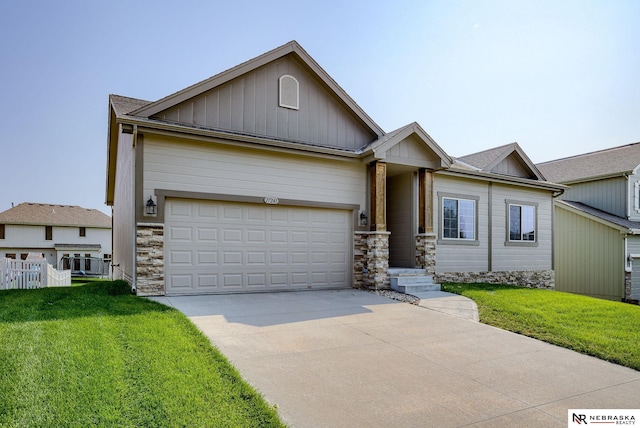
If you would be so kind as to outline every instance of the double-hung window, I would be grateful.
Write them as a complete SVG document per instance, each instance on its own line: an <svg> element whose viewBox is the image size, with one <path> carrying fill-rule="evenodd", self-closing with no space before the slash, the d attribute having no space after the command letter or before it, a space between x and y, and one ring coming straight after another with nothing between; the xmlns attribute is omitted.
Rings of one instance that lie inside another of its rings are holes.
<svg viewBox="0 0 640 428"><path fill-rule="evenodd" d="M476 239L476 200L470 199L447 197L442 197L442 240L470 240L472 241Z"/></svg>
<svg viewBox="0 0 640 428"><path fill-rule="evenodd" d="M537 206L517 203L508 203L508 237L509 242L536 242L537 237L536 224L536 207Z"/></svg>

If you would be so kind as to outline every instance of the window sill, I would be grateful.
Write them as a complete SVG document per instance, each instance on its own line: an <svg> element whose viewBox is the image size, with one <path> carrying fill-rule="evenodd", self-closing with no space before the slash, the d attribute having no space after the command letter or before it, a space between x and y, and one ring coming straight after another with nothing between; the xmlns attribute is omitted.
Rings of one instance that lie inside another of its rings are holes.
<svg viewBox="0 0 640 428"><path fill-rule="evenodd" d="M538 247L539 245L537 241L505 241L505 246L522 247Z"/></svg>
<svg viewBox="0 0 640 428"><path fill-rule="evenodd" d="M478 246L480 245L478 240L467 240L461 239L457 240L453 239L449 240L450 239L438 239L437 242L438 245L454 245L461 246L459 245L466 246Z"/></svg>

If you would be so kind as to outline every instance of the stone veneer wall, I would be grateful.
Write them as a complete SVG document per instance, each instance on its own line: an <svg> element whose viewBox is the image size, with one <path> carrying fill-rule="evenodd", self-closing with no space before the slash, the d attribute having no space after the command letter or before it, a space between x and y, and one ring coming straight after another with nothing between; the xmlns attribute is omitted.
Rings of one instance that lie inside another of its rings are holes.
<svg viewBox="0 0 640 428"><path fill-rule="evenodd" d="M164 266L164 225L156 223L137 223L136 244L137 244L136 257L136 294L143 296L154 296L165 295Z"/></svg>
<svg viewBox="0 0 640 428"><path fill-rule="evenodd" d="M435 273L436 258L436 234L428 233L416 235L416 268L422 269L426 269L427 273L431 275Z"/></svg>
<svg viewBox="0 0 640 428"><path fill-rule="evenodd" d="M625 271L625 294L623 300L628 303L640 304L640 287L636 286L635 288L633 285L632 278L633 272Z"/></svg>
<svg viewBox="0 0 640 428"><path fill-rule="evenodd" d="M436 273L434 276L434 282L439 283L481 283L500 284L515 285L530 288L555 289L555 274L553 270L543 270L541 271L507 271L485 272L452 272Z"/></svg>
<svg viewBox="0 0 640 428"><path fill-rule="evenodd" d="M388 272L389 264L389 232L365 231L356 231L354 234L354 288L365 288L377 290L390 288Z"/></svg>

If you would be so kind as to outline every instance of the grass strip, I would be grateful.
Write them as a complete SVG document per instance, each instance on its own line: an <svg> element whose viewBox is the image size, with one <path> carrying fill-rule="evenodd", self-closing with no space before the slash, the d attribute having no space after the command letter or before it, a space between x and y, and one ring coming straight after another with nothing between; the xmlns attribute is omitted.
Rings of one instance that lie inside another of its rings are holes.
<svg viewBox="0 0 640 428"><path fill-rule="evenodd" d="M220 427L261 427L282 426L275 409L268 405L256 391L243 381L238 373L199 330L180 312L149 300L130 295L125 282L95 281L83 286L34 290L11 290L0 293L0 427L78 427L82 426L153 427L211 426Z"/></svg>
<svg viewBox="0 0 640 428"><path fill-rule="evenodd" d="M444 284L443 290L468 297L476 302L481 322L541 340L621 365L640 370L640 306L550 290L534 289L513 286L482 284Z"/></svg>

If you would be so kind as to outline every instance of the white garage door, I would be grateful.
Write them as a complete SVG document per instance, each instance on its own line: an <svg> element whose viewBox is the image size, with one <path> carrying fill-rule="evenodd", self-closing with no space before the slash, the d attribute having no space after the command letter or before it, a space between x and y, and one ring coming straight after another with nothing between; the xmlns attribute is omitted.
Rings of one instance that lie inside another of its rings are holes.
<svg viewBox="0 0 640 428"><path fill-rule="evenodd" d="M352 231L350 211L272 205L174 199L167 199L165 211L165 280L168 294L190 294L349 287L351 282L351 261Z"/></svg>

